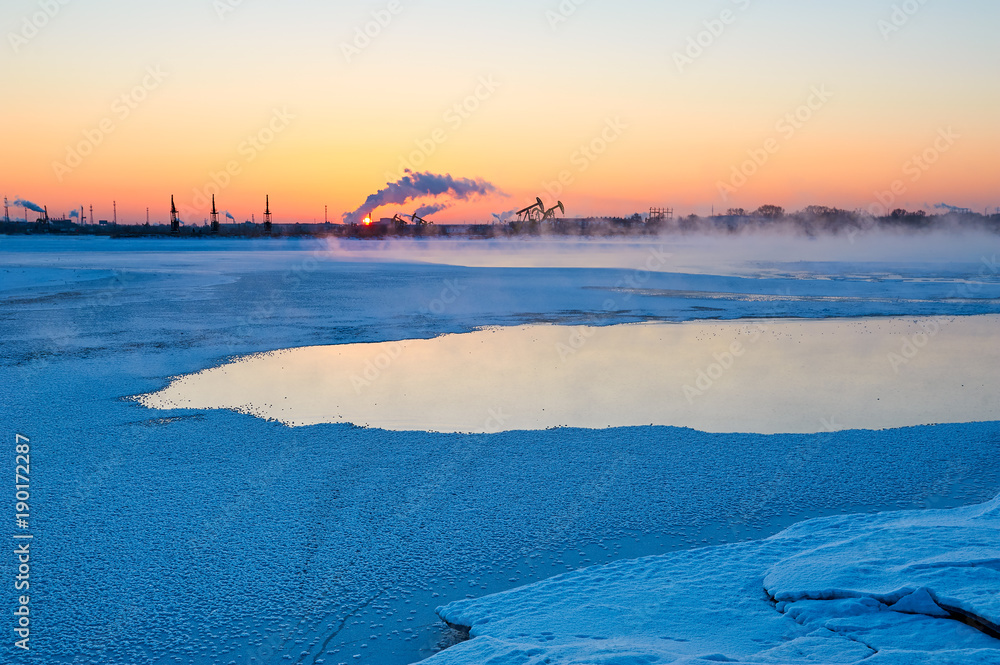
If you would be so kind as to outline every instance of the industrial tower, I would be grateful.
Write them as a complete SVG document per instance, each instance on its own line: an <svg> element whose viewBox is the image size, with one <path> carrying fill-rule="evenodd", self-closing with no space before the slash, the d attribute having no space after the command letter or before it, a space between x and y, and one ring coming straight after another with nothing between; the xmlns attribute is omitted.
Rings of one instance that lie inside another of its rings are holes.
<svg viewBox="0 0 1000 665"><path fill-rule="evenodd" d="M9 206L7 197L4 197L4 213L5 223L10 223L9 212Z"/></svg>
<svg viewBox="0 0 1000 665"><path fill-rule="evenodd" d="M211 233L214 235L218 235L220 231L219 214L216 207L215 199L215 195L213 195L212 200L211 223Z"/></svg>
<svg viewBox="0 0 1000 665"><path fill-rule="evenodd" d="M173 195L171 197L171 209L170 213L171 227L171 235L180 235L180 222L177 209L176 208Z"/></svg>
<svg viewBox="0 0 1000 665"><path fill-rule="evenodd" d="M269 207L269 194L266 197L266 207L263 218L264 232L265 236L270 236L272 232L272 216Z"/></svg>
<svg viewBox="0 0 1000 665"><path fill-rule="evenodd" d="M648 220L649 223L662 223L668 220L672 220L674 215L674 210L671 208L650 208L650 212Z"/></svg>

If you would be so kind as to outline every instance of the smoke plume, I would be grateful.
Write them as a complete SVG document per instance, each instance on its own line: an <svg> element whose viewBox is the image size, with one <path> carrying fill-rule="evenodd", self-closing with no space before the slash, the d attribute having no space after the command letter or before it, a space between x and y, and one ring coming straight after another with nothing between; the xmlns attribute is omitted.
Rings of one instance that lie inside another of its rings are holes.
<svg viewBox="0 0 1000 665"><path fill-rule="evenodd" d="M497 223L505 223L511 220L517 213L517 209L512 210L501 213L493 213L493 217L494 217Z"/></svg>
<svg viewBox="0 0 1000 665"><path fill-rule="evenodd" d="M225 212L225 217L233 221L233 222L237 222L234 216L228 211Z"/></svg>
<svg viewBox="0 0 1000 665"><path fill-rule="evenodd" d="M968 209L950 205L946 203L939 203L934 205L934 209L957 213L963 213L968 211Z"/></svg>
<svg viewBox="0 0 1000 665"><path fill-rule="evenodd" d="M368 196L364 204L352 212L344 213L343 218L346 223L359 223L365 215L380 207L391 204L401 205L417 198L447 196L454 200L468 200L474 197L497 193L498 189L492 184L482 179L455 178L448 174L440 175L429 173L417 173L407 170L405 175L394 183L388 183L386 187L374 194Z"/></svg>
<svg viewBox="0 0 1000 665"><path fill-rule="evenodd" d="M32 202L18 198L13 202L13 206L23 207L32 211L40 213L44 213L44 209L40 206Z"/></svg>
<svg viewBox="0 0 1000 665"><path fill-rule="evenodd" d="M427 216L444 210L450 207L448 204L430 204L419 207L416 211L415 215L422 218Z"/></svg>

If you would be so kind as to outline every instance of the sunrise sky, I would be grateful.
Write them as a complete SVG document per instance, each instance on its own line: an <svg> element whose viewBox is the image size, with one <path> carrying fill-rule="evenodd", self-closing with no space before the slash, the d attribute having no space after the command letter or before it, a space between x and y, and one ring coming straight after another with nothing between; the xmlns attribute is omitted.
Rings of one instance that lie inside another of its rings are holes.
<svg viewBox="0 0 1000 665"><path fill-rule="evenodd" d="M408 168L462 178L482 178L503 193L457 202L433 218L440 221L482 221L542 198L565 201L569 215L626 214L666 205L682 214L774 203L793 210L809 204L868 208L896 183L892 205L914 209L944 203L979 210L1000 206L1000 38L1000 3L990 0L733 1L567 0L497 2L426 0L355 2L236 0L177 0L153 3L118 0L7 0L0 6L3 151L0 169L1 194L47 205L52 215L93 204L96 218L108 219L117 200L119 221L165 221L173 193L189 224L207 216L207 194L218 191L218 205L241 221L261 214L267 193L278 222L323 220L324 205L335 222ZM379 213L412 212L421 200L382 209ZM358 40L367 23L374 37Z"/></svg>

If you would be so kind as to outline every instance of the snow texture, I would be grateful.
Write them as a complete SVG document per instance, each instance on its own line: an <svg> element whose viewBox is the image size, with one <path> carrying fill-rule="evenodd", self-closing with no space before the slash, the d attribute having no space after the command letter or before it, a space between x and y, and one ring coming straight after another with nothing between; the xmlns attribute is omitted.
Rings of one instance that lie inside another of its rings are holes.
<svg viewBox="0 0 1000 665"><path fill-rule="evenodd" d="M835 517L805 521L763 541L714 547L589 568L508 592L479 599L454 602L437 610L448 623L469 627L473 638L428 660L429 665L569 663L606 663L625 664L719 662L792 664L805 663L1000 663L1000 496L987 504L950 510L929 510Z"/></svg>
<svg viewBox="0 0 1000 665"><path fill-rule="evenodd" d="M893 430L781 435L717 434L666 427L543 431L474 435L393 432L334 424L295 428L228 411L147 409L125 397L163 390L172 378L277 349L430 339L489 326L616 324L758 317L947 316L1000 313L1000 285L990 265L997 241L930 239L922 249L870 236L838 255L825 245L779 241L761 251L767 262L735 261L673 241L665 249L676 257L647 274L656 244L490 243L478 257L453 244L347 244L331 247L309 241L125 240L41 237L0 239L0 315L0 422L32 439L33 621L32 652L15 652L11 639L0 642L0 662L39 665L257 665L281 663L402 665L422 659L454 638L433 612L438 605L515 588L585 566L769 536L806 518L880 509L957 506L985 501L1000 488L1000 423L951 424ZM735 546L758 577L749 583L732 577L733 598L748 597L746 626L755 611L788 625L767 603L760 548ZM656 608L626 605L610 594L602 600L625 618L654 616ZM710 563L721 580L731 564L710 550L676 555ZM706 586L700 602L728 621L734 614ZM16 558L2 556L0 581L16 576ZM13 609L17 591L5 584L0 603ZM759 254L735 240L722 250ZM643 646L618 643L623 658ZM443 265L458 259L497 267ZM705 654L723 654L724 640ZM795 607L831 601L799 600Z"/></svg>

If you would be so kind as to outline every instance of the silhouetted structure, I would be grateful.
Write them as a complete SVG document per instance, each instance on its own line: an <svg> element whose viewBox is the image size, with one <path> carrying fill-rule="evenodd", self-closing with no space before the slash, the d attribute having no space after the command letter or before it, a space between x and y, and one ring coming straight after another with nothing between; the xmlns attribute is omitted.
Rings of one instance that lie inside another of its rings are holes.
<svg viewBox="0 0 1000 665"><path fill-rule="evenodd" d="M171 195L171 204L170 221L171 234L176 236L180 234L180 222L177 210L174 201L174 197Z"/></svg>
<svg viewBox="0 0 1000 665"><path fill-rule="evenodd" d="M219 235L220 229L219 214L216 207L215 196L213 193L212 200L211 223L211 233L214 235Z"/></svg>

